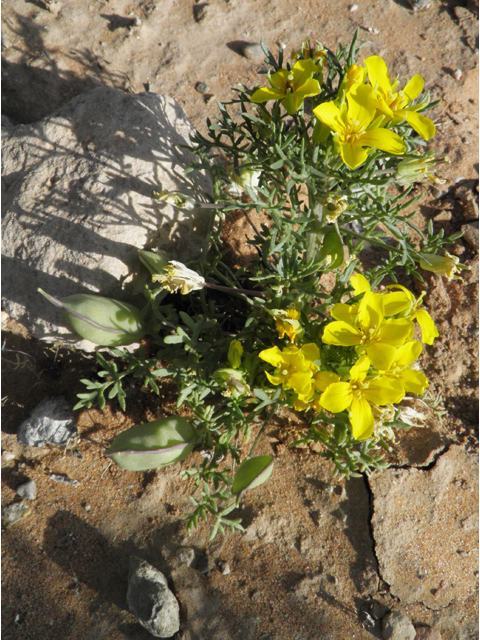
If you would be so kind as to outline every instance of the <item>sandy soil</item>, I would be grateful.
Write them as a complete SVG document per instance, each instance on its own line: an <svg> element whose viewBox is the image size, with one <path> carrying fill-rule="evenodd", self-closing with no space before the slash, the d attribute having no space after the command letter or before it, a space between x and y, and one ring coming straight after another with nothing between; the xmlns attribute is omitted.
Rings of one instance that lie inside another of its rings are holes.
<svg viewBox="0 0 480 640"><path fill-rule="evenodd" d="M310 450L291 450L287 445L296 426L292 416L283 415L266 436L258 453L274 453L278 459L275 479L247 497L242 508L247 535L229 535L208 545L208 528L203 526L187 539L181 518L187 507L190 486L178 480L176 468L141 474L121 471L102 457L107 443L121 430L173 410L172 389L165 385L160 399L138 392L129 401L127 417L114 405L78 413L79 439L69 450L18 446L15 434L19 425L46 394L64 395L74 404L79 378L94 374L94 363L83 355L38 344L13 322L5 318L3 339L2 448L15 457L2 463L2 505L15 501L15 490L27 477L36 480L39 495L23 520L3 532L2 567L3 590L2 629L5 640L150 638L125 608L129 553L141 555L166 573L180 598L184 638L368 639L374 636L362 626L362 611L372 604L398 605L378 576L370 525L369 495L362 478L343 483L331 480L331 467ZM14 124L35 122L85 90L104 84L135 93L147 90L169 94L181 103L197 128L205 132L205 118L215 116L215 99L227 101L235 83L260 84L257 74L264 64L241 56L242 45L263 39L273 49L283 43L290 50L311 35L330 48L350 40L357 26L365 43L364 55L380 54L402 79L420 72L434 99L443 99L434 116L439 130L430 148L450 157L441 194L423 188L416 221L423 226L430 219L450 233L478 216L474 204L478 174L478 74L476 1L433 0L430 9L414 13L406 0L315 1L311 0L215 0L199 4L178 0L104 0L51 2L4 0L2 16L2 111ZM401 466L429 464L435 451L455 443L470 449L478 442L477 392L478 262L473 246L462 239L452 249L471 269L463 282L447 283L434 276L427 278L427 302L441 336L422 361L434 391L441 394L448 412L442 425L403 434L393 462ZM207 553L214 567L207 575L177 564L173 554L182 543L194 547L199 555ZM433 624L439 615L418 603L405 609L417 626ZM348 519L324 526L322 519L341 500ZM49 479L53 472L79 480L78 487L56 484ZM477 600L461 604L467 622L476 619ZM325 586L311 590L308 586L319 570L327 576ZM232 573L223 576L215 562L228 561ZM231 228L232 242L244 238L243 227ZM206 95L194 89L199 81L208 84Z"/></svg>

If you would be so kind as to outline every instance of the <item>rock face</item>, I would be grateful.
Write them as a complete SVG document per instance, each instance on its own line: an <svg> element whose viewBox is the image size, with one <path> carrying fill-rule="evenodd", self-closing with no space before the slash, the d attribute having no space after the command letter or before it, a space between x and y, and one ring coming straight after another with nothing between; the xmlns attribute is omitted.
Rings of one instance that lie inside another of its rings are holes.
<svg viewBox="0 0 480 640"><path fill-rule="evenodd" d="M69 343L77 340L64 325L61 312L37 294L38 286L59 299L77 293L96 293L134 303L134 273L141 270L136 251L143 248L162 248L174 259L184 262L198 255L206 245L212 215L202 208L186 211L152 200L152 191L171 190L186 193L201 202L211 190L211 180L198 172L184 173L194 156L178 146L188 144L193 128L182 108L171 98L150 93L129 95L117 90L102 87L76 98L53 115L32 125L21 125L2 129L2 176L2 304L5 311L28 328L34 337Z"/></svg>
<svg viewBox="0 0 480 640"><path fill-rule="evenodd" d="M461 446L451 446L449 450L439 458L432 469L386 470L369 478L374 497L374 514L372 522L381 577L389 584L391 593L399 598L403 605L419 602L436 611L446 607L453 603L463 604L476 590L478 562L477 538L478 534L478 514L476 506L478 502L478 461L476 455L467 453Z"/></svg>
<svg viewBox="0 0 480 640"><path fill-rule="evenodd" d="M67 443L70 437L74 436L77 432L75 421L72 409L64 397L45 397L34 409L28 419L23 422L20 426L17 433L17 438L20 443L25 445L38 447L50 444L59 445L63 445Z"/></svg>
<svg viewBox="0 0 480 640"><path fill-rule="evenodd" d="M130 567L127 600L129 610L138 620L154 637L169 638L175 634L180 629L179 614L179 605L175 597L168 587L167 582L163 574L145 561L133 555L130 559Z"/></svg>

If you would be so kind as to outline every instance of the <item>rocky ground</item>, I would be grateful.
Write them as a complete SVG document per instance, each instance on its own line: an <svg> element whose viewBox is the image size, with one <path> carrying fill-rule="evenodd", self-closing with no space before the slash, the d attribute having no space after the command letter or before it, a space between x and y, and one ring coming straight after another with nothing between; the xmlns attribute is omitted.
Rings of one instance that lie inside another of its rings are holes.
<svg viewBox="0 0 480 640"><path fill-rule="evenodd" d="M2 422L2 506L20 503L29 507L22 519L4 529L2 551L2 631L5 639L146 639L151 637L128 611L126 602L129 556L138 555L163 572L180 604L181 629L176 638L195 640L332 640L376 638L470 640L478 637L478 462L477 367L478 295L478 2L431 0L431 7L414 13L408 0L332 1L213 0L206 2L104 0L57 2L5 0L2 15L2 112L12 126L33 123L51 114L74 97L101 85L131 93L152 92L170 95L182 105L197 129L204 132L206 116L214 117L217 102L231 99L230 87L241 81L254 86L263 63L250 45L262 39L273 49L282 44L289 50L311 35L333 50L359 27L365 55L379 54L403 80L420 72L433 98L443 100L434 113L438 134L429 146L441 156L449 155L443 187L422 188L416 221L420 225L431 219L438 230L466 232L450 250L471 267L463 282L427 277L425 301L441 335L421 360L433 393L441 395L446 414L430 420L426 426L401 435L387 472L344 482L331 479L331 466L310 449L292 449L288 445L296 428L295 417L285 412L271 428L257 452L276 455L276 469L270 481L249 494L241 508L246 534L228 534L209 543L206 524L187 538L181 518L188 507L189 484L179 480L177 468L145 473L122 472L103 458L106 445L120 430L174 410L173 390L166 384L159 399L139 394L131 399L125 416L115 403L75 414L79 436L66 446L34 447L17 442L18 427L45 396L65 396L73 407L81 378L90 376L96 367L86 355L38 342L13 320L2 315ZM240 225L231 229L232 241L242 242L244 231Z"/></svg>

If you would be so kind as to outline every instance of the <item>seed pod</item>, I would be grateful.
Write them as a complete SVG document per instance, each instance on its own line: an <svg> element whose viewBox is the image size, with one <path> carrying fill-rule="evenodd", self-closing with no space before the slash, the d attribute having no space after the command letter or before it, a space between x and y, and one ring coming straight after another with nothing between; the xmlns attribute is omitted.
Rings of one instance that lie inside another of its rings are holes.
<svg viewBox="0 0 480 640"><path fill-rule="evenodd" d="M100 346L119 346L128 345L139 341L144 335L146 330L140 310L132 305L112 299L88 294L80 294L69 296L60 300L48 294L39 288L38 291L50 302L61 309L66 321L74 331L82 337Z"/></svg>
<svg viewBox="0 0 480 640"><path fill-rule="evenodd" d="M319 260L325 260L325 266L329 269L334 269L340 267L344 260L344 249L342 241L339 235L334 227L331 227L325 234L318 256Z"/></svg>
<svg viewBox="0 0 480 640"><path fill-rule="evenodd" d="M197 441L197 432L186 419L178 416L172 416L135 426L123 432L116 437L105 455L110 456L123 470L141 471L166 466L182 460L192 451Z"/></svg>
<svg viewBox="0 0 480 640"><path fill-rule="evenodd" d="M232 488L232 493L238 496L237 502L239 502L244 492L248 489L258 486L267 480L270 476L273 470L274 458L265 454L264 456L258 456L245 460L239 467L235 475Z"/></svg>

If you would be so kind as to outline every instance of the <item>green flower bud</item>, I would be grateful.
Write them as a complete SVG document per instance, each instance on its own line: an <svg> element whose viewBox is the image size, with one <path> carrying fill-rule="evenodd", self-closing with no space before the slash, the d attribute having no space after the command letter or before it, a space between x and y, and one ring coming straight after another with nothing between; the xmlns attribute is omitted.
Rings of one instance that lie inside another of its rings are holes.
<svg viewBox="0 0 480 640"><path fill-rule="evenodd" d="M197 441L197 432L186 419L178 416L172 416L135 426L119 434L113 441L106 455L116 462L122 469L134 471L141 471L169 465L183 460L193 449Z"/></svg>
<svg viewBox="0 0 480 640"><path fill-rule="evenodd" d="M222 368L215 371L213 375L214 380L224 387L223 395L238 398L247 394L250 393L250 387L245 381L241 372L231 368Z"/></svg>
<svg viewBox="0 0 480 640"><path fill-rule="evenodd" d="M267 480L270 476L273 470L274 458L265 454L264 456L258 456L245 460L239 467L235 475L232 487L232 494L238 496L237 501L238 503L246 490L258 486Z"/></svg>
<svg viewBox="0 0 480 640"><path fill-rule="evenodd" d="M48 294L42 290L37 290L53 304L61 309L66 321L74 331L82 337L100 346L124 346L137 342L144 336L146 329L140 311L132 305L104 297L87 294L80 294L69 296L60 300Z"/></svg>
<svg viewBox="0 0 480 640"><path fill-rule="evenodd" d="M243 353L243 348L239 340L234 339L230 343L228 353L228 361L233 369L239 369L241 362L241 357Z"/></svg>
<svg viewBox="0 0 480 640"><path fill-rule="evenodd" d="M322 245L318 255L318 259L325 261L325 267L329 269L334 269L340 267L344 261L344 247L341 239L335 228L331 227L326 233L323 239Z"/></svg>
<svg viewBox="0 0 480 640"><path fill-rule="evenodd" d="M143 250L139 250L139 257L141 261L147 268L151 274L159 274L163 272L165 267L168 263L168 258L161 252L155 253L151 251Z"/></svg>

